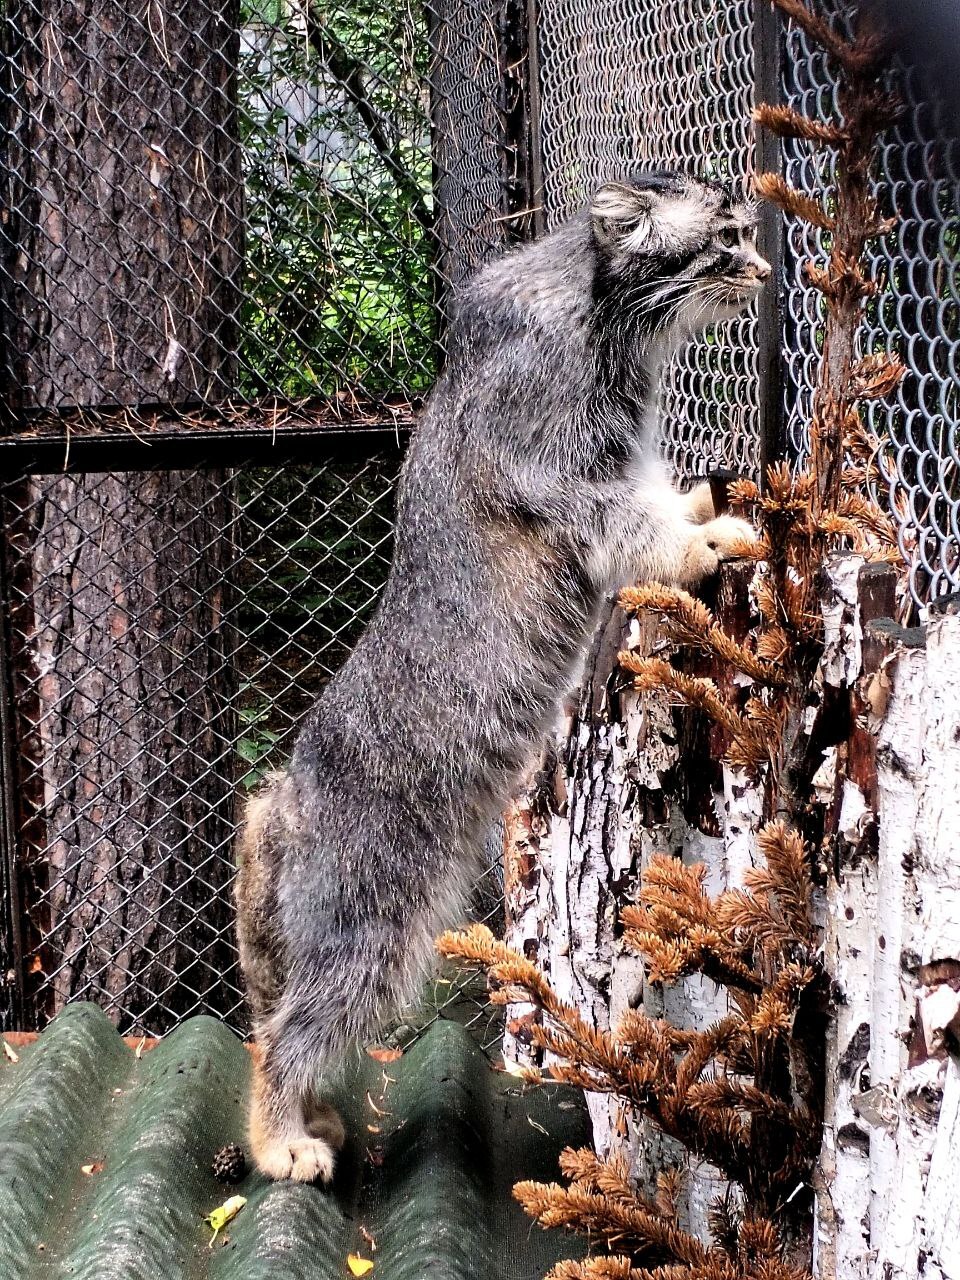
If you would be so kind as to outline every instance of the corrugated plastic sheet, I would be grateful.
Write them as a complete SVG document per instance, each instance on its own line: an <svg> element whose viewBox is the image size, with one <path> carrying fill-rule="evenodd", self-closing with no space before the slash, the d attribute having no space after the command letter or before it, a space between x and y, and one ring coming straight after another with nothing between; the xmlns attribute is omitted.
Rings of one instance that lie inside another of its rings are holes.
<svg viewBox="0 0 960 1280"><path fill-rule="evenodd" d="M526 1091L509 1075L493 1071L466 1031L452 1022L439 1022L399 1060L382 1064L364 1054L340 1100L352 1134L332 1190L268 1182L253 1172L236 1188L215 1182L210 1161L223 1144L243 1141L243 1109L250 1069L249 1054L233 1034L210 1017L193 1018L138 1059L98 1008L78 1003L60 1014L36 1042L18 1049L19 1061L4 1060L0 1072L0 1280L181 1280L327 1280L350 1275L346 1258L352 1253L375 1262L368 1280L536 1280L559 1258L577 1253L575 1240L533 1227L510 1197L512 1183L527 1176L554 1180L560 1148L588 1140L584 1109L576 1093L558 1089ZM205 1214L237 1192L248 1202L212 1249Z"/></svg>

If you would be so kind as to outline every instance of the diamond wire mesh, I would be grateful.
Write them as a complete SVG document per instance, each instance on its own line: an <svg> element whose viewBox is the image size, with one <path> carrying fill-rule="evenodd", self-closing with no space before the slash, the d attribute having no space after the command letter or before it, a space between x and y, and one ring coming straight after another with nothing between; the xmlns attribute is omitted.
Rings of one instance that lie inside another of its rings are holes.
<svg viewBox="0 0 960 1280"><path fill-rule="evenodd" d="M23 893L32 1020L41 1024L70 998L95 998L125 1028L161 1031L200 1007L238 1021L240 1001L229 899L237 802L269 766L281 763L302 711L340 663L372 606L389 562L395 456L375 455L358 461L278 470L169 472L30 478L8 486L3 494L12 554L14 667L22 722L21 761Z"/></svg>
<svg viewBox="0 0 960 1280"><path fill-rule="evenodd" d="M233 844L242 801L269 769L283 764L304 712L351 649L379 594L391 557L393 493L400 453L391 451L329 461L321 466L28 477L0 489L11 566L13 658L21 729L19 752L21 883L29 1023L40 1026L72 998L94 999L125 1029L160 1034L194 1011L216 1013L242 1029L245 1024L232 921ZM441 1012L456 1007L487 1045L496 1038L495 1023L472 992L472 975L443 975L399 1034L410 1038ZM493 921L499 908L495 853L476 890L476 911Z"/></svg>
<svg viewBox="0 0 960 1280"><path fill-rule="evenodd" d="M936 105L926 100L916 72L900 67L894 75L906 108L901 123L882 142L877 183L882 215L896 217L895 228L869 248L870 272L881 288L869 304L861 351L892 351L905 362L907 373L890 401L870 404L868 414L892 480L876 498L893 512L900 548L909 566L909 593L918 612L933 598L960 588L960 408L957 379L960 332L960 145L942 135ZM811 258L822 262L827 248L824 232L789 222L784 254L787 279L784 383L790 448L795 457L803 454L822 328L821 298L804 277L804 263ZM791 28L785 36L784 97L802 111L830 119L837 111L835 84L822 53L811 49L801 32ZM818 196L831 181L831 155L785 143L785 176L799 189Z"/></svg>
<svg viewBox="0 0 960 1280"><path fill-rule="evenodd" d="M523 159L513 128L524 69L504 59L516 47L511 0L440 0L401 6L369 0L258 0L156 3L129 12L113 0L91 0L82 13L58 0L18 0L0 16L0 135L6 215L0 223L0 293L8 423L15 431L201 429L209 423L274 423L276 407L296 407L296 420L401 420L431 382L440 353L448 292L514 233ZM160 1032L196 1010L242 1022L229 896L238 801L268 765L281 764L302 713L349 650L387 569L395 456L367 457L360 441L353 463L326 461L308 469L164 471L26 478L3 486L13 678L19 736L15 751L17 878L23 907L25 1020L39 1026L69 998L95 998L124 1028ZM444 1008L474 1024L485 1045L497 1034L465 978L441 976L409 1035ZM496 850L477 887L477 910L492 921L499 910Z"/></svg>
<svg viewBox="0 0 960 1280"><path fill-rule="evenodd" d="M517 89L516 69L503 66L509 0L444 0L398 5L385 0L202 0L166 0L131 9L115 0L90 0L82 12L64 0L13 0L0 19L0 141L6 214L0 227L0 287L3 297L7 399L27 419L71 409L158 406L173 414L195 405L293 403L312 409L417 401L431 382L440 350L442 297L509 235L509 185L516 160L507 131Z"/></svg>
<svg viewBox="0 0 960 1280"><path fill-rule="evenodd" d="M752 5L746 0L729 0L720 6L708 0L670 0L657 4L631 4L618 0L541 0L539 11L542 139L545 201L551 225L580 204L591 188L603 179L644 167L677 167L724 180L742 181L752 170L753 139L749 121L754 86ZM661 387L661 412L667 460L685 480L723 466L754 476L759 463L756 315L752 312L686 345L664 372Z"/></svg>

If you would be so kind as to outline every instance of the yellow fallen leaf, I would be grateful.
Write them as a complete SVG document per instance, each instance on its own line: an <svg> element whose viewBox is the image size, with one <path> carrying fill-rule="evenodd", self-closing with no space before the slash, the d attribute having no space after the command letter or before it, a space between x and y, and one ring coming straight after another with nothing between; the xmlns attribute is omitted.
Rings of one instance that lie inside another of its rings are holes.
<svg viewBox="0 0 960 1280"><path fill-rule="evenodd" d="M101 1161L96 1161L81 1166L81 1172L87 1176L91 1176L97 1174L103 1170L105 1164Z"/></svg>
<svg viewBox="0 0 960 1280"><path fill-rule="evenodd" d="M363 1258L357 1254L352 1253L347 1256L347 1264L351 1274L355 1277L361 1277L367 1275L374 1267L374 1261Z"/></svg>
<svg viewBox="0 0 960 1280"><path fill-rule="evenodd" d="M523 1075L526 1069L524 1065L516 1061L509 1059L505 1059L502 1068L503 1072L510 1075L519 1077Z"/></svg>
<svg viewBox="0 0 960 1280"><path fill-rule="evenodd" d="M12 1063L17 1063L19 1060L19 1056L9 1043L5 1039L3 1042L3 1048L4 1056Z"/></svg>
<svg viewBox="0 0 960 1280"><path fill-rule="evenodd" d="M247 1202L246 1197L237 1195L230 1198L213 1210L204 1219L214 1230L208 1247L212 1247L220 1231L237 1215Z"/></svg>

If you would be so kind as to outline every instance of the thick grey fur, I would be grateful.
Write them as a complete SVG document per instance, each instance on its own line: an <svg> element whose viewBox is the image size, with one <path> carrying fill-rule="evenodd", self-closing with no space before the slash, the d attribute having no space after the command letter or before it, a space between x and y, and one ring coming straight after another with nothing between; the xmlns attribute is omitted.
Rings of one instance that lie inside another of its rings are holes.
<svg viewBox="0 0 960 1280"><path fill-rule="evenodd" d="M739 312L769 271L752 246L752 211L712 185L674 174L652 174L601 187L591 207L536 243L519 249L479 272L459 301L445 366L409 448L399 488L394 560L378 609L353 653L307 716L288 766L253 803L243 839L239 904L241 952L262 1051L260 1092L251 1124L255 1158L272 1177L329 1177L335 1141L311 1119L313 1088L359 1043L368 1042L422 983L437 932L462 919L488 827L555 722L562 699L573 687L604 602L618 584L639 578L691 583L710 571L748 528L726 516L697 525L693 507L669 486L658 461L653 400L659 364L692 329ZM733 226L741 238L733 250L717 242L717 228Z"/></svg>

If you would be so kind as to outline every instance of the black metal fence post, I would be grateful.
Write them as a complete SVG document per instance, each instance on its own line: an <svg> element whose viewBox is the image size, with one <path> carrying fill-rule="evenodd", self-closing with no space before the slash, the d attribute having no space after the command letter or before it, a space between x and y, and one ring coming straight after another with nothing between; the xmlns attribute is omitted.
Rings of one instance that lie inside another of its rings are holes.
<svg viewBox="0 0 960 1280"><path fill-rule="evenodd" d="M782 375L782 352L784 312L784 217L774 205L765 202L761 207L757 246L773 268L773 283L760 296L757 331L758 347L757 354L759 426L759 469L761 484L765 481L768 465L785 457L786 443ZM755 8L754 53L756 103L778 103L781 99L781 56L782 44L779 14L768 0L759 0ZM756 172L782 172L782 153L779 139L756 125Z"/></svg>
<svg viewBox="0 0 960 1280"><path fill-rule="evenodd" d="M504 10L502 54L506 87L505 202L505 218L510 236L515 239L528 239L541 234L546 227L541 146L540 96L537 25L538 6L535 0L508 0Z"/></svg>
<svg viewBox="0 0 960 1280"><path fill-rule="evenodd" d="M17 727L14 699L10 628L12 623L13 601L10 585L7 532L9 527L3 495L0 491L0 1029L24 1029L24 981L18 865L16 760L18 748Z"/></svg>

